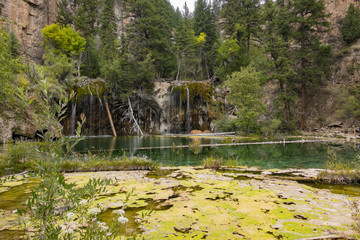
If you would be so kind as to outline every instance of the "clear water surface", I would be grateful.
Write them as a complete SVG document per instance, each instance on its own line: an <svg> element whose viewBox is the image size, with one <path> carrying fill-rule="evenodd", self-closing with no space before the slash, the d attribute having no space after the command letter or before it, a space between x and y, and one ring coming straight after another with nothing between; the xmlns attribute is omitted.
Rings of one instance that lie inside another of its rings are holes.
<svg viewBox="0 0 360 240"><path fill-rule="evenodd" d="M194 144L195 147L176 148L172 146L183 146L191 144L195 141L201 144L211 144L222 143L222 138L211 138L207 137L195 138L176 136L168 136L127 137L115 137L87 138L79 143L74 150L81 153L87 153L89 151L93 154L115 157L125 154L128 156L146 156L156 161L163 166L197 166L202 165L203 159L209 156L224 158L224 160L231 159L235 159L239 165L245 165L249 167L258 167L264 169L306 168L326 168L326 164L328 157L327 152L329 148L336 151L338 160L346 163L355 164L359 164L356 156L360 145L348 144L322 143L304 143L280 144L249 145L239 146L232 146L198 147L198 144ZM167 148L158 148L160 147L169 147Z"/></svg>

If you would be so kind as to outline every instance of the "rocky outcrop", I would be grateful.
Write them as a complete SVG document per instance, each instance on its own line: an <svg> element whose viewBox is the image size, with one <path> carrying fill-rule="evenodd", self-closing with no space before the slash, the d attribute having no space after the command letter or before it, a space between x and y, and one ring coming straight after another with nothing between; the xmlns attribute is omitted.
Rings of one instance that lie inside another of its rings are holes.
<svg viewBox="0 0 360 240"><path fill-rule="evenodd" d="M341 26L342 19L346 16L349 5L352 3L357 7L359 7L360 6L360 2L356 0L324 0L324 3L327 13L331 14L328 20L329 20L331 28L330 32L327 33L323 35L323 38L326 42L331 44L336 48L341 46L341 38L342 38L340 25Z"/></svg>
<svg viewBox="0 0 360 240"><path fill-rule="evenodd" d="M22 119L17 117L10 113L8 113L0 116L0 143L3 142L7 142L11 140L15 137L18 138L27 138L34 139L36 136L37 129L35 125L32 124L32 121L25 121Z"/></svg>
<svg viewBox="0 0 360 240"><path fill-rule="evenodd" d="M57 13L57 0L0 0L0 18L6 18L7 21L12 23L7 23L9 27L16 35L19 40L21 47L21 52L37 62L41 61L44 48L42 44L43 39L41 31L45 26L53 23L56 21Z"/></svg>

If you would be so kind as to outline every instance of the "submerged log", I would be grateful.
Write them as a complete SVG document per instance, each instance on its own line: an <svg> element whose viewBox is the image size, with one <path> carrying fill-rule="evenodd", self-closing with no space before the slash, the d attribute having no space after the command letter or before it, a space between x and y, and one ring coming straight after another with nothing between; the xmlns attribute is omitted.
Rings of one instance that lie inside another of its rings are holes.
<svg viewBox="0 0 360 240"><path fill-rule="evenodd" d="M321 140L297 140L295 141L278 141L262 142L258 142L238 143L224 143L206 144L202 144L198 147L212 147L231 146L236 146L255 145L275 144L283 144L302 143L303 143L325 142ZM159 149L163 149L188 148L191 146L187 145L174 145L170 146L166 146L150 147L145 147L131 148L134 150L142 150ZM108 149L111 150L119 150L119 149ZM122 150L129 150L125 148L126 149L120 149Z"/></svg>

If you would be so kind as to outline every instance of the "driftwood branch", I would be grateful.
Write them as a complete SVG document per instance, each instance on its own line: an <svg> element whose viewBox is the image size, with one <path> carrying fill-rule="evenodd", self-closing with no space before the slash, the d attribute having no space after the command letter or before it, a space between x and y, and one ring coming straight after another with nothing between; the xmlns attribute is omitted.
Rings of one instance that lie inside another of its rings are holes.
<svg viewBox="0 0 360 240"><path fill-rule="evenodd" d="M128 96L129 113L130 116L133 121L135 126L134 126L136 129L139 135L140 134L141 136L145 136L144 135L134 116L133 111L133 110L130 99Z"/></svg>

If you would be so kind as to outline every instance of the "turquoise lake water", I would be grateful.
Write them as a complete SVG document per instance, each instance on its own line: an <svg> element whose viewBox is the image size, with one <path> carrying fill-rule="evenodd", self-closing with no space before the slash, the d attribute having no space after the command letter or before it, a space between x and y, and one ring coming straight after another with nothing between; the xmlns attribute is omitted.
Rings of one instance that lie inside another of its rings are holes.
<svg viewBox="0 0 360 240"><path fill-rule="evenodd" d="M233 159L237 161L239 165L245 165L249 167L258 167L263 169L306 168L326 168L326 164L328 157L327 152L330 148L335 151L339 160L353 165L359 163L356 157L359 145L349 144L321 143L304 143L280 144L249 145L239 146L233 146L199 147L197 143L192 147L177 148L171 146L180 146L191 145L194 140L201 144L211 144L222 143L222 138L210 138L206 137L193 139L194 138L175 136L148 136L146 137L116 137L86 138L76 146L75 151L82 153L87 153L88 149L93 154L111 156L113 157L125 154L128 156L146 156L156 161L163 166L197 166L202 165L203 159L209 156L224 158L224 160ZM155 148L161 146L167 146L170 148Z"/></svg>

